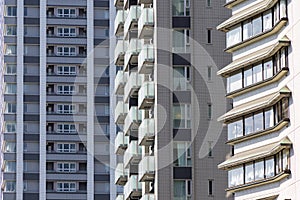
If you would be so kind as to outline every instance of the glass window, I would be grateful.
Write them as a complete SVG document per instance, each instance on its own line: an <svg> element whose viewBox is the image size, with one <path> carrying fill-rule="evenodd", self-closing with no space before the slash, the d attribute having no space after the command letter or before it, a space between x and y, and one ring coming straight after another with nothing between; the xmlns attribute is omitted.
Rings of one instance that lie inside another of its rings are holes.
<svg viewBox="0 0 300 200"><path fill-rule="evenodd" d="M57 71L58 74L61 75L76 75L76 67L74 66L58 66Z"/></svg>
<svg viewBox="0 0 300 200"><path fill-rule="evenodd" d="M245 118L245 133L246 135L252 133L253 133L253 127L254 129L253 124L253 116L252 115Z"/></svg>
<svg viewBox="0 0 300 200"><path fill-rule="evenodd" d="M255 170L255 180L259 180L264 178L264 161L262 160L263 161L259 161L255 162L254 166Z"/></svg>
<svg viewBox="0 0 300 200"><path fill-rule="evenodd" d="M246 165L245 166L245 183L248 183L254 181L254 167L253 163L251 163Z"/></svg>
<svg viewBox="0 0 300 200"><path fill-rule="evenodd" d="M283 158L282 164L283 162L283 170L285 170L289 169L289 164L288 160L289 154L289 150L288 149L284 149L283 152L283 156L282 160Z"/></svg>
<svg viewBox="0 0 300 200"><path fill-rule="evenodd" d="M5 131L8 133L15 133L16 131L16 123L6 123L5 126Z"/></svg>
<svg viewBox="0 0 300 200"><path fill-rule="evenodd" d="M244 182L244 180L243 175L244 177L243 167L238 167L240 168L231 169L233 170L228 171L228 186L231 187L243 184Z"/></svg>
<svg viewBox="0 0 300 200"><path fill-rule="evenodd" d="M5 164L4 172L16 172L16 162L14 161L6 161Z"/></svg>
<svg viewBox="0 0 300 200"><path fill-rule="evenodd" d="M189 104L182 104L180 105L173 105L173 127L176 128L191 128L191 109Z"/></svg>
<svg viewBox="0 0 300 200"><path fill-rule="evenodd" d="M12 142L7 142L5 143L4 152L9 153L15 153L16 151L16 143Z"/></svg>
<svg viewBox="0 0 300 200"><path fill-rule="evenodd" d="M74 9L69 9L65 8L63 9L58 9L58 17L62 17L71 18L76 17L76 10Z"/></svg>
<svg viewBox="0 0 300 200"><path fill-rule="evenodd" d="M282 70L283 68L287 67L287 57L286 59L287 55L286 57L287 52L287 48L282 48L280 51L280 66Z"/></svg>
<svg viewBox="0 0 300 200"><path fill-rule="evenodd" d="M253 68L250 68L244 71L244 87L248 86L253 84L252 69Z"/></svg>
<svg viewBox="0 0 300 200"><path fill-rule="evenodd" d="M264 123L263 117L263 113L261 112L262 113L258 113L254 115L254 132L257 132L263 130L263 123L264 125L263 121Z"/></svg>
<svg viewBox="0 0 300 200"><path fill-rule="evenodd" d="M14 64L7 64L6 67L6 74L10 74L8 75L14 74L12 75L16 74L16 65Z"/></svg>
<svg viewBox="0 0 300 200"><path fill-rule="evenodd" d="M287 13L286 0L280 0L280 18L283 18L287 17Z"/></svg>
<svg viewBox="0 0 300 200"><path fill-rule="evenodd" d="M173 89L176 91L184 91L189 90L190 86L190 68L186 66L182 66L184 67L174 67L173 70Z"/></svg>
<svg viewBox="0 0 300 200"><path fill-rule="evenodd" d="M189 16L190 14L190 0L173 0L173 4L172 9L173 16Z"/></svg>
<svg viewBox="0 0 300 200"><path fill-rule="evenodd" d="M263 66L264 68L264 79L267 79L272 77L273 75L273 64L272 60L267 60L269 61L265 61Z"/></svg>
<svg viewBox="0 0 300 200"><path fill-rule="evenodd" d="M58 113L65 114L71 114L75 113L75 105L65 104L59 104L57 110Z"/></svg>
<svg viewBox="0 0 300 200"><path fill-rule="evenodd" d="M59 143L57 147L58 147L57 150L59 152L69 153L74 152L76 151L76 147L75 143L69 143L63 144L65 143Z"/></svg>
<svg viewBox="0 0 300 200"><path fill-rule="evenodd" d="M282 101L282 116L283 114L282 118L285 119L283 118L288 118L289 114L289 109L288 111L289 105L289 99L287 98L283 98Z"/></svg>
<svg viewBox="0 0 300 200"><path fill-rule="evenodd" d="M254 36L261 33L262 31L262 17L260 16L252 20L253 34Z"/></svg>
<svg viewBox="0 0 300 200"><path fill-rule="evenodd" d="M186 191L186 181L184 180L177 180L179 181L174 181L174 198L172 199L177 200L181 200L186 199L187 196Z"/></svg>
<svg viewBox="0 0 300 200"><path fill-rule="evenodd" d="M282 152L278 152L280 153L276 154L276 173L279 173L283 171L282 166Z"/></svg>
<svg viewBox="0 0 300 200"><path fill-rule="evenodd" d="M256 83L262 81L263 77L262 79L262 64L260 64L253 67L253 83Z"/></svg>
<svg viewBox="0 0 300 200"><path fill-rule="evenodd" d="M76 30L75 28L71 28L67 27L68 28L58 28L58 36L65 37L75 37L76 35Z"/></svg>
<svg viewBox="0 0 300 200"><path fill-rule="evenodd" d="M7 113L14 113L12 114L16 113L16 104L14 103L7 103L6 112Z"/></svg>
<svg viewBox="0 0 300 200"><path fill-rule="evenodd" d="M62 133L76 133L77 129L76 131L76 127L75 124L58 124L57 127L57 132Z"/></svg>
<svg viewBox="0 0 300 200"><path fill-rule="evenodd" d="M275 175L275 167L274 158L272 157L265 160L265 174L266 178L267 178L271 177Z"/></svg>
<svg viewBox="0 0 300 200"><path fill-rule="evenodd" d="M76 51L75 47L58 47L57 50L57 54L63 56L74 56L76 55Z"/></svg>
<svg viewBox="0 0 300 200"><path fill-rule="evenodd" d="M243 120L238 120L240 121L236 121L232 123L228 124L228 140L229 140L239 137L243 136Z"/></svg>
<svg viewBox="0 0 300 200"><path fill-rule="evenodd" d="M274 126L274 115L273 108L271 108L265 111L265 129L269 128Z"/></svg>
<svg viewBox="0 0 300 200"><path fill-rule="evenodd" d="M173 44L172 42L173 48L173 52L176 53L188 53L189 51L189 30L185 29L180 29L182 30L173 30Z"/></svg>
<svg viewBox="0 0 300 200"><path fill-rule="evenodd" d="M280 19L279 12L279 3L276 3L275 7L274 5L274 24L276 24L279 20Z"/></svg>
<svg viewBox="0 0 300 200"><path fill-rule="evenodd" d="M238 27L235 27L226 34L227 40L227 47L233 46L233 45L238 43L242 41L242 30L241 26L236 26Z"/></svg>
<svg viewBox="0 0 300 200"><path fill-rule="evenodd" d="M60 94L74 94L76 92L75 87L74 85L59 85L57 86L58 88L57 92Z"/></svg>
<svg viewBox="0 0 300 200"><path fill-rule="evenodd" d="M6 15L9 16L17 16L17 7L15 6L7 6L7 11Z"/></svg>
<svg viewBox="0 0 300 200"><path fill-rule="evenodd" d="M74 163L57 163L57 171L62 172L75 172L76 170L76 164Z"/></svg>
<svg viewBox="0 0 300 200"><path fill-rule="evenodd" d="M4 86L6 86L5 89L5 93L8 94L16 94L17 90L17 85L14 83L8 83Z"/></svg>
<svg viewBox="0 0 300 200"><path fill-rule="evenodd" d="M58 182L57 185L57 191L60 192L75 192L76 190L76 183L74 182Z"/></svg>
<svg viewBox="0 0 300 200"><path fill-rule="evenodd" d="M243 27L243 40L245 40L251 37L252 37L253 33L252 32L252 25L251 20L248 20L244 22Z"/></svg>
<svg viewBox="0 0 300 200"><path fill-rule="evenodd" d="M242 73L238 73L236 74L231 76L227 78L227 91L230 92L237 90L242 88Z"/></svg>
<svg viewBox="0 0 300 200"><path fill-rule="evenodd" d="M176 166L183 167L190 166L191 164L191 158L189 144L184 142L175 142L173 147L174 165Z"/></svg>
<svg viewBox="0 0 300 200"><path fill-rule="evenodd" d="M270 10L266 12L263 14L263 31L266 31L272 28L272 10Z"/></svg>
<svg viewBox="0 0 300 200"><path fill-rule="evenodd" d="M5 54L8 55L16 55L16 51L17 49L16 45L8 45L6 46L6 50Z"/></svg>
<svg viewBox="0 0 300 200"><path fill-rule="evenodd" d="M6 28L6 35L9 36L16 36L17 32L17 27L14 25L7 25Z"/></svg>
<svg viewBox="0 0 300 200"><path fill-rule="evenodd" d="M16 182L14 181L6 181L5 184L4 191L7 192L15 192L16 190Z"/></svg>

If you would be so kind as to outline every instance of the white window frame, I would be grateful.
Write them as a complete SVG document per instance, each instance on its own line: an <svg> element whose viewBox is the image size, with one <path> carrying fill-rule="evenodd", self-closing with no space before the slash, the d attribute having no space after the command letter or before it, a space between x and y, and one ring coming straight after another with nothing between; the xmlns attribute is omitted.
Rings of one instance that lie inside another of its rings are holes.
<svg viewBox="0 0 300 200"><path fill-rule="evenodd" d="M57 182L56 189L57 192L76 192L76 182Z"/></svg>
<svg viewBox="0 0 300 200"><path fill-rule="evenodd" d="M57 35L60 37L76 37L76 28L74 27L58 27L57 30Z"/></svg>
<svg viewBox="0 0 300 200"><path fill-rule="evenodd" d="M76 70L76 66L57 66L57 74L60 75L75 75L77 74ZM72 70L73 69L75 70Z"/></svg>
<svg viewBox="0 0 300 200"><path fill-rule="evenodd" d="M16 103L7 103L6 106L6 113L13 114L17 113L16 112Z"/></svg>
<svg viewBox="0 0 300 200"><path fill-rule="evenodd" d="M180 113L182 114L185 115L183 116L185 117L180 119L184 119L184 127L175 127L173 128L184 129L190 129L192 125L191 122L191 104L173 104L173 113L174 111L174 107L177 106L177 107L179 106L181 110L182 106L184 107L184 113ZM175 120L174 115L174 113L173 114L173 121ZM187 125L190 124L190 126ZM177 120L179 120L178 118Z"/></svg>
<svg viewBox="0 0 300 200"><path fill-rule="evenodd" d="M76 89L75 85L58 85L57 88L57 94L62 94L67 95L74 94L76 93Z"/></svg>
<svg viewBox="0 0 300 200"><path fill-rule="evenodd" d="M57 165L57 171L60 172L76 172L76 163L74 162L58 162Z"/></svg>
<svg viewBox="0 0 300 200"><path fill-rule="evenodd" d="M76 111L76 106L73 104L58 104L57 107L57 113L62 114L74 114Z"/></svg>
<svg viewBox="0 0 300 200"><path fill-rule="evenodd" d="M15 75L16 73L16 68L17 68L16 64L6 64L5 67L5 74L10 75Z"/></svg>
<svg viewBox="0 0 300 200"><path fill-rule="evenodd" d="M76 152L76 144L74 143L58 143L57 146L57 151L61 153L72 153ZM66 147L68 148L65 148Z"/></svg>
<svg viewBox="0 0 300 200"><path fill-rule="evenodd" d="M58 8L57 11L57 17L66 18L75 18L77 17L76 13L76 9L74 8ZM74 12L72 15L71 11L75 11ZM66 10L68 13L65 13ZM61 14L60 12L61 10Z"/></svg>
<svg viewBox="0 0 300 200"><path fill-rule="evenodd" d="M57 49L57 55L62 56L76 56L76 47L70 46L58 46Z"/></svg>
<svg viewBox="0 0 300 200"><path fill-rule="evenodd" d="M17 7L15 6L7 6L5 12L6 10L6 12L5 16L10 17L16 17L17 15ZM9 9L15 9L10 11L11 12L16 14L10 14L9 16Z"/></svg>
<svg viewBox="0 0 300 200"><path fill-rule="evenodd" d="M75 133L77 132L76 127L76 125L74 124L57 124L57 132L60 133Z"/></svg>

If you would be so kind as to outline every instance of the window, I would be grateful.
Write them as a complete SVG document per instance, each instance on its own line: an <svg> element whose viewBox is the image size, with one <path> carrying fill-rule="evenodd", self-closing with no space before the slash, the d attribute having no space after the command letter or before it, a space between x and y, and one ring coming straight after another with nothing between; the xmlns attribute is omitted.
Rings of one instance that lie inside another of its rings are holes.
<svg viewBox="0 0 300 200"><path fill-rule="evenodd" d="M265 129L269 128L274 126L274 113L272 108L268 108L270 109L266 109L265 114L264 112L265 120L264 118L265 122Z"/></svg>
<svg viewBox="0 0 300 200"><path fill-rule="evenodd" d="M262 31L262 20L261 16L260 16L256 17L256 18L252 20L253 36L260 34Z"/></svg>
<svg viewBox="0 0 300 200"><path fill-rule="evenodd" d="M213 67L209 66L207 68L207 76L209 81L212 80L212 68Z"/></svg>
<svg viewBox="0 0 300 200"><path fill-rule="evenodd" d="M7 25L6 28L6 35L9 36L16 36L17 34L17 27L14 25Z"/></svg>
<svg viewBox="0 0 300 200"><path fill-rule="evenodd" d="M57 186L56 191L59 192L75 192L76 190L76 183L74 182L57 182Z"/></svg>
<svg viewBox="0 0 300 200"><path fill-rule="evenodd" d="M213 157L213 152L212 154L213 148L212 149L213 146L213 141L208 141L208 157Z"/></svg>
<svg viewBox="0 0 300 200"><path fill-rule="evenodd" d="M7 11L6 16L17 16L17 7L15 6L7 6Z"/></svg>
<svg viewBox="0 0 300 200"><path fill-rule="evenodd" d="M191 181L189 180L177 180L173 182L174 190L174 200L186 200L191 198L192 191L191 190L192 186L191 185Z"/></svg>
<svg viewBox="0 0 300 200"><path fill-rule="evenodd" d="M7 44L6 49L5 55L16 55L16 47L17 49L16 45L8 45Z"/></svg>
<svg viewBox="0 0 300 200"><path fill-rule="evenodd" d="M186 66L182 66L184 67L173 67L173 89L176 91L183 91L190 90L190 67Z"/></svg>
<svg viewBox="0 0 300 200"><path fill-rule="evenodd" d="M14 181L6 181L5 184L4 191L7 192L15 192L16 190L16 182Z"/></svg>
<svg viewBox="0 0 300 200"><path fill-rule="evenodd" d="M243 171L243 167L239 167L234 169L233 169L229 171L228 172L228 186L231 187L238 185L244 184L243 183L243 173L244 175Z"/></svg>
<svg viewBox="0 0 300 200"><path fill-rule="evenodd" d="M181 128L191 128L191 108L189 104L181 104L179 105L173 105L173 127L176 128L180 129Z"/></svg>
<svg viewBox="0 0 300 200"><path fill-rule="evenodd" d="M254 166L255 170L255 180L259 180L264 178L264 161L257 161L259 162L255 162Z"/></svg>
<svg viewBox="0 0 300 200"><path fill-rule="evenodd" d="M65 143L59 143L58 146L57 150L58 152L67 153L71 153L76 152L76 144L74 143L69 143L63 144Z"/></svg>
<svg viewBox="0 0 300 200"><path fill-rule="evenodd" d="M72 18L76 17L76 10L74 9L62 8L60 8L57 10L58 14L57 16L59 17L68 18Z"/></svg>
<svg viewBox="0 0 300 200"><path fill-rule="evenodd" d="M4 148L4 152L9 153L15 153L16 151L16 143L12 142L6 142Z"/></svg>
<svg viewBox="0 0 300 200"><path fill-rule="evenodd" d="M75 47L58 47L57 50L57 54L61 56L74 56L76 55L76 51Z"/></svg>
<svg viewBox="0 0 300 200"><path fill-rule="evenodd" d="M75 37L76 35L76 29L74 28L66 27L68 28L62 27L64 28L58 28L58 36L63 37Z"/></svg>
<svg viewBox="0 0 300 200"><path fill-rule="evenodd" d="M191 157L191 153L190 144L187 142L174 142L173 146L174 166L181 167L191 166L192 162Z"/></svg>
<svg viewBox="0 0 300 200"><path fill-rule="evenodd" d="M273 24L272 23L272 10L270 10L266 12L263 14L263 31L266 31L272 28Z"/></svg>
<svg viewBox="0 0 300 200"><path fill-rule="evenodd" d="M210 104L208 104L208 119L211 120L212 118L212 105Z"/></svg>
<svg viewBox="0 0 300 200"><path fill-rule="evenodd" d="M7 71L5 71L7 75L15 75L16 73L16 65L14 64L6 64L6 68L4 69Z"/></svg>
<svg viewBox="0 0 300 200"><path fill-rule="evenodd" d="M213 180L208 180L208 195L213 195Z"/></svg>
<svg viewBox="0 0 300 200"><path fill-rule="evenodd" d="M5 89L5 94L16 94L17 90L17 85L14 83L8 83L4 86L6 86Z"/></svg>
<svg viewBox="0 0 300 200"><path fill-rule="evenodd" d="M12 113L12 114L16 113L16 104L14 103L7 103L6 106L6 113Z"/></svg>
<svg viewBox="0 0 300 200"><path fill-rule="evenodd" d="M245 183L248 183L254 181L254 168L253 163L251 163L246 165L245 166Z"/></svg>
<svg viewBox="0 0 300 200"><path fill-rule="evenodd" d="M75 133L77 132L75 124L58 124L57 127L57 132L60 133Z"/></svg>
<svg viewBox="0 0 300 200"><path fill-rule="evenodd" d="M244 22L243 25L243 40L245 40L251 37L252 37L253 34L252 29L252 25L251 20L248 20Z"/></svg>
<svg viewBox="0 0 300 200"><path fill-rule="evenodd" d="M62 172L76 172L76 163L68 163L62 162L64 163L57 163L57 171Z"/></svg>
<svg viewBox="0 0 300 200"><path fill-rule="evenodd" d="M173 16L189 16L190 14L190 0L173 0L173 4L172 8L173 12Z"/></svg>
<svg viewBox="0 0 300 200"><path fill-rule="evenodd" d="M262 66L263 65L259 64L255 66L254 65L252 72L253 79L253 83L255 83L259 82L263 80L262 73Z"/></svg>
<svg viewBox="0 0 300 200"><path fill-rule="evenodd" d="M240 89L243 87L243 80L242 73L238 73L236 74L235 74L227 78L227 91L230 92Z"/></svg>
<svg viewBox="0 0 300 200"><path fill-rule="evenodd" d="M207 29L207 43L210 44L212 43L212 29Z"/></svg>
<svg viewBox="0 0 300 200"><path fill-rule="evenodd" d="M253 117L251 114L249 117L248 115L245 119L245 133L246 135L252 133L253 133L254 128L253 125Z"/></svg>
<svg viewBox="0 0 300 200"><path fill-rule="evenodd" d="M12 122L10 123L6 123L5 126L5 132L8 133L15 133L16 131L16 123Z"/></svg>
<svg viewBox="0 0 300 200"><path fill-rule="evenodd" d="M28 8L26 7L24 7L24 16L28 16Z"/></svg>
<svg viewBox="0 0 300 200"><path fill-rule="evenodd" d="M263 65L264 69L264 78L267 79L272 77L273 75L273 61L271 60L269 60L263 63L265 64Z"/></svg>
<svg viewBox="0 0 300 200"><path fill-rule="evenodd" d="M275 175L275 161L273 157L269 157L271 158L266 159L265 164L265 170L266 170L265 174L266 178L267 178L271 177Z"/></svg>
<svg viewBox="0 0 300 200"><path fill-rule="evenodd" d="M228 140L229 140L243 136L243 120L240 120L236 121L232 123L228 124Z"/></svg>
<svg viewBox="0 0 300 200"><path fill-rule="evenodd" d="M207 7L211 7L211 0L206 0Z"/></svg>
<svg viewBox="0 0 300 200"><path fill-rule="evenodd" d="M58 94L74 94L76 92L75 87L74 85L58 85L57 88L58 86L57 90Z"/></svg>
<svg viewBox="0 0 300 200"><path fill-rule="evenodd" d="M14 161L6 161L5 163L4 172L16 172L16 162Z"/></svg>
<svg viewBox="0 0 300 200"><path fill-rule="evenodd" d="M189 53L190 49L189 36L189 30L187 29L182 29L180 30L173 30L173 52L176 53Z"/></svg>
<svg viewBox="0 0 300 200"><path fill-rule="evenodd" d="M76 75L76 67L74 66L58 66L57 71L58 74L61 75Z"/></svg>
<svg viewBox="0 0 300 200"><path fill-rule="evenodd" d="M231 46L238 43L242 41L242 31L241 26L236 26L231 29L231 30L226 33L227 41L227 47Z"/></svg>
<svg viewBox="0 0 300 200"><path fill-rule="evenodd" d="M75 105L71 104L59 104L58 107L57 112L61 114L74 114L76 110L75 109Z"/></svg>

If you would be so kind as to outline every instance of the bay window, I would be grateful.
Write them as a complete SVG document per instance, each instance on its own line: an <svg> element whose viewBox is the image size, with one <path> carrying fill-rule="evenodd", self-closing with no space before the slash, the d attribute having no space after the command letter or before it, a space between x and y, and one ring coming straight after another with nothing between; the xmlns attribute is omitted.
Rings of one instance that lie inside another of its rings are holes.
<svg viewBox="0 0 300 200"><path fill-rule="evenodd" d="M75 192L76 190L76 183L74 182L57 182L57 186L56 191L59 192Z"/></svg>
<svg viewBox="0 0 300 200"><path fill-rule="evenodd" d="M190 104L180 104L178 105L173 105L173 127L176 128L180 129L181 128L191 128L191 109Z"/></svg>
<svg viewBox="0 0 300 200"><path fill-rule="evenodd" d="M76 144L74 143L61 143L57 144L57 151L63 153L69 153L76 152Z"/></svg>

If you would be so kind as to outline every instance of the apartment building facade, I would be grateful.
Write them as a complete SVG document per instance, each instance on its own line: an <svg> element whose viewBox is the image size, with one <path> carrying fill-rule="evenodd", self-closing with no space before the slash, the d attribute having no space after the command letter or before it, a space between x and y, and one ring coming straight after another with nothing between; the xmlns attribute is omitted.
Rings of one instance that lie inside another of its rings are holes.
<svg viewBox="0 0 300 200"><path fill-rule="evenodd" d="M232 53L233 61L217 73L222 76L227 78L227 98L233 99L233 108L218 119L228 126L228 137L227 142L232 148L232 156L218 166L221 169L228 171L228 183L227 192L234 195L235 200L255 200L266 199L275 200L300 199L298 164L299 145L297 132L299 127L298 105L297 100L299 93L299 71L296 60L299 49L298 35L299 29L299 13L297 9L300 5L300 1L286 0L228 0L224 6L232 10L232 16L218 26L219 30L226 32L227 38L227 45L225 51Z"/></svg>
<svg viewBox="0 0 300 200"><path fill-rule="evenodd" d="M118 190L117 200L139 199L144 200L161 200L172 199L176 200L201 199L226 199L226 193L224 187L227 181L227 174L218 170L217 166L231 150L225 144L225 130L217 120L218 115L227 110L227 103L224 99L225 92L224 81L215 74L224 63L230 63L230 57L223 52L225 45L224 34L217 31L213 28L229 17L229 13L222 5L222 1L172 0L157 1L153 0L115 0L116 15L114 26L111 30L115 35L114 42L110 45L114 50L113 66L116 72L114 87L115 96L113 100L116 106L113 112L114 118L117 128L115 142L115 152L117 156L115 179L115 183L123 188L123 192Z"/></svg>
<svg viewBox="0 0 300 200"><path fill-rule="evenodd" d="M63 0L1 0L0 36L1 40L1 81L2 87L1 94L1 113L1 177L2 199L8 200L37 199L90 199L110 199L110 171L109 164L110 160L109 137L110 133L109 100L109 44L107 40L109 36L109 1Z"/></svg>

